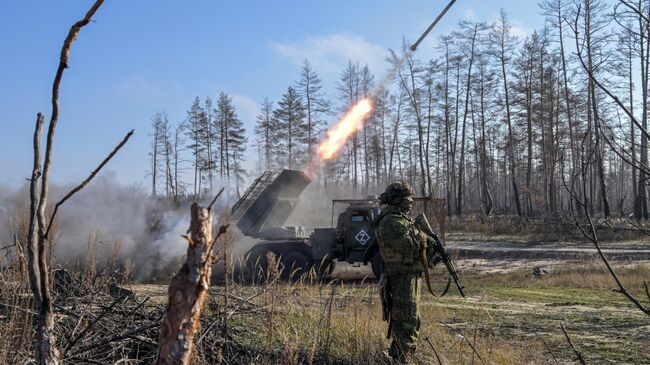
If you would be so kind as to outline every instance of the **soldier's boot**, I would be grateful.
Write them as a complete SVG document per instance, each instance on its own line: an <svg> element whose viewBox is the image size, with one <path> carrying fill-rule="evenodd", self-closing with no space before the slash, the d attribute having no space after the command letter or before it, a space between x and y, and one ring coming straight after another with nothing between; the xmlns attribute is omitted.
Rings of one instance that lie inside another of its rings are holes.
<svg viewBox="0 0 650 365"><path fill-rule="evenodd" d="M384 350L377 355L378 364L383 365L392 365L397 364L391 355L389 350Z"/></svg>

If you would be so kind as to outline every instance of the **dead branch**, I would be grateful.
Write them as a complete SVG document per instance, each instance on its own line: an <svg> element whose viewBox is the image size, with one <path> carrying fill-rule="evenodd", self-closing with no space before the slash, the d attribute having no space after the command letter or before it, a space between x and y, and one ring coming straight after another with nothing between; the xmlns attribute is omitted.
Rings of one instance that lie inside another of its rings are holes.
<svg viewBox="0 0 650 365"><path fill-rule="evenodd" d="M159 326L161 324L157 321L155 322L146 324L131 330L124 331L116 335L101 339L93 342L76 350L69 355L75 355L99 348L100 347L112 343L125 339L154 328Z"/></svg>
<svg viewBox="0 0 650 365"><path fill-rule="evenodd" d="M425 340L429 345L433 351L435 355L439 365L443 365L443 364L436 349L433 344L430 340L428 336L424 338L426 339Z"/></svg>
<svg viewBox="0 0 650 365"><path fill-rule="evenodd" d="M650 18L648 18L645 14L644 15L640 9L633 6L627 1L623 0L619 0L619 3L623 5L628 8L640 17L647 23L650 24Z"/></svg>
<svg viewBox="0 0 650 365"><path fill-rule="evenodd" d="M547 349L551 355L556 365L559 365L558 361L554 353L548 344L544 339L538 332L534 331L535 335L540 339Z"/></svg>
<svg viewBox="0 0 650 365"><path fill-rule="evenodd" d="M69 351L92 327L108 313L120 302L126 298L125 296L120 296L108 307L98 316L82 331L73 339L71 339L65 348L65 351Z"/></svg>
<svg viewBox="0 0 650 365"><path fill-rule="evenodd" d="M60 206L76 193L83 189L100 171L115 155L128 141L133 134L134 130L129 131L122 140L109 154L90 174L84 181L70 191L56 204L53 212L50 218L47 228L45 232L44 238L48 239L50 231L56 215Z"/></svg>
<svg viewBox="0 0 650 365"><path fill-rule="evenodd" d="M582 354L576 347L573 343L563 324L561 323L560 322L561 328L562 330L568 343L573 351L577 357L576 359L580 364L585 365L586 365L585 359L584 358Z"/></svg>
<svg viewBox="0 0 650 365"><path fill-rule="evenodd" d="M9 251L9 249L13 247L17 247L16 243L12 243L14 244L6 245L7 246L0 247L0 251L6 250Z"/></svg>
<svg viewBox="0 0 650 365"><path fill-rule="evenodd" d="M218 193L216 195L208 206L207 209L210 211L213 205L217 200L223 192L225 188L223 186Z"/></svg>

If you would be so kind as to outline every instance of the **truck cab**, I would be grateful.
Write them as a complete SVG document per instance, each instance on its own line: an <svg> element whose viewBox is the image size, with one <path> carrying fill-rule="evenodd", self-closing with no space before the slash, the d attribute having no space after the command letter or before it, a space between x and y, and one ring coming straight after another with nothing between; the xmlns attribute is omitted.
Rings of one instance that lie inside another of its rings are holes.
<svg viewBox="0 0 650 365"><path fill-rule="evenodd" d="M345 202L350 205L342 212L338 216L333 239L332 255L340 261L345 261L351 263L362 262L364 254L375 239L372 224L378 215L379 211L378 205L371 200L333 200L333 206L338 202Z"/></svg>

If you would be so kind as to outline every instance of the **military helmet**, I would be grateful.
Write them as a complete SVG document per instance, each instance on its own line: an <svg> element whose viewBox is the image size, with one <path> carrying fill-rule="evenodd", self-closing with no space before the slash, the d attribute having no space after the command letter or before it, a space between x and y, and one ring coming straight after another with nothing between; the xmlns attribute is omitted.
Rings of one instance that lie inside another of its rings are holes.
<svg viewBox="0 0 650 365"><path fill-rule="evenodd" d="M382 193L379 199L381 204L395 204L400 202L400 201L408 196L414 195L414 190L411 185L404 181L400 181L389 184L384 193Z"/></svg>

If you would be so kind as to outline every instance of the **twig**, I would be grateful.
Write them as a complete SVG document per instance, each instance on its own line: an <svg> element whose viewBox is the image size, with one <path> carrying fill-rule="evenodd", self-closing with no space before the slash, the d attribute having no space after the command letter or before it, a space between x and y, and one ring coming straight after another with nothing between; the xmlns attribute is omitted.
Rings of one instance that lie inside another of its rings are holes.
<svg viewBox="0 0 650 365"><path fill-rule="evenodd" d="M478 330L480 323L483 305L484 301L484 297L482 297L481 300L478 311L473 336L473 345L476 345ZM472 365L474 364L474 355L472 355Z"/></svg>
<svg viewBox="0 0 650 365"><path fill-rule="evenodd" d="M69 192L56 204L48 225L47 229L43 238L46 239L48 237L57 212L60 206L76 193L85 187L99 172L114 156L128 141L133 134L134 130L129 131L122 140L113 150L99 165L96 169L92 171L90 175L80 184L74 188Z"/></svg>
<svg viewBox="0 0 650 365"><path fill-rule="evenodd" d="M430 340L428 336L424 338L426 339L425 340L429 345L432 349L435 355L439 365L443 365L443 364L439 355L433 344Z"/></svg>
<svg viewBox="0 0 650 365"><path fill-rule="evenodd" d="M576 347L573 343L566 330L563 324L564 323L560 323L561 327L566 339L572 350L573 350L577 357L577 359L582 365L586 365L585 359L584 358L582 354Z"/></svg>
<svg viewBox="0 0 650 365"><path fill-rule="evenodd" d="M125 296L121 296L118 298L98 316L87 326L73 339L69 341L69 342L65 348L65 352L69 351L79 340L83 338L86 333L100 320L115 307L119 303L127 297Z"/></svg>
<svg viewBox="0 0 650 365"><path fill-rule="evenodd" d="M96 348L102 346L133 336L137 334L159 326L161 321L156 321L151 323L146 324L131 330L126 331L108 338L103 338L99 340L93 342L88 345L84 346L73 351L70 355L76 355Z"/></svg>
<svg viewBox="0 0 650 365"><path fill-rule="evenodd" d="M576 43L576 54L580 62L587 74L594 84L606 94L623 110L630 119L646 138L650 138L650 134L648 132L634 116L632 112L626 107L620 99L609 90L594 76L592 72L585 63L582 57L582 48L579 44L578 31L578 25L577 25L580 14L580 7L579 5L576 15L575 25L573 25L567 21L567 23L576 35L575 39Z"/></svg>
<svg viewBox="0 0 650 365"><path fill-rule="evenodd" d="M536 331L534 331L535 335L541 340L546 347L547 349L550 353L553 359L557 365L559 365L557 358L556 358L554 353L548 344L540 334Z"/></svg>
<svg viewBox="0 0 650 365"><path fill-rule="evenodd" d="M34 315L38 314L38 313L32 310L24 308L20 306L17 306L0 302L0 306L12 309L13 310L18 310L25 313L30 313L28 314Z"/></svg>
<svg viewBox="0 0 650 365"><path fill-rule="evenodd" d="M473 351L477 356L483 365L487 365L486 364L476 349L468 338L463 334L455 330L454 328L447 324L443 322L438 322L452 330L454 333L460 335L468 344Z"/></svg>
<svg viewBox="0 0 650 365"><path fill-rule="evenodd" d="M634 7L624 0L619 0L619 4L620 3L627 7L643 19L645 22L650 24L650 18L649 18L644 14L642 13L640 9Z"/></svg>
<svg viewBox="0 0 650 365"><path fill-rule="evenodd" d="M222 187L215 197L213 199L209 205L208 205L207 209L210 211L213 205L223 192L225 188L226 187Z"/></svg>
<svg viewBox="0 0 650 365"><path fill-rule="evenodd" d="M226 233L228 228L229 228L230 224L220 225L218 232L216 236L212 241L208 249L208 253L207 260L212 260L213 265L214 263L214 259L215 259L212 255L213 248L216 243L220 237ZM190 239L186 236L182 236L184 237L189 240Z"/></svg>
<svg viewBox="0 0 650 365"><path fill-rule="evenodd" d="M4 250L8 250L8 249L13 247L17 247L17 245L18 244L14 243L6 246L1 247L0 250L0 251Z"/></svg>

